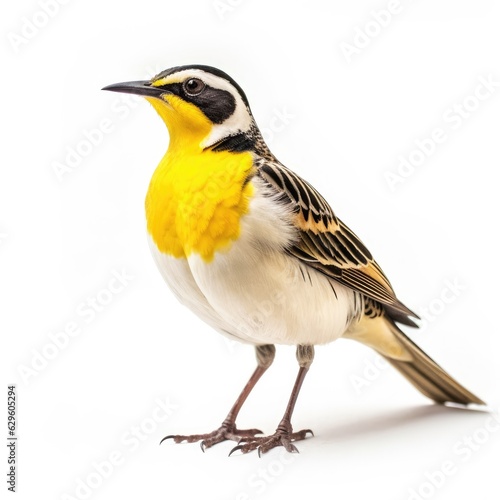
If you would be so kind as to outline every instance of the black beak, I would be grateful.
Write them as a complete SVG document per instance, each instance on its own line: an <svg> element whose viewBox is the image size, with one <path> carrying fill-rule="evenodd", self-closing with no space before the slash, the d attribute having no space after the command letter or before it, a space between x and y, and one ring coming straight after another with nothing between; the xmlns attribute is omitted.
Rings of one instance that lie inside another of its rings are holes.
<svg viewBox="0 0 500 500"><path fill-rule="evenodd" d="M163 94L168 92L167 90L160 88L152 86L150 81L132 81L128 82L118 83L106 86L102 90L124 93L134 94L149 97L155 97L159 98Z"/></svg>

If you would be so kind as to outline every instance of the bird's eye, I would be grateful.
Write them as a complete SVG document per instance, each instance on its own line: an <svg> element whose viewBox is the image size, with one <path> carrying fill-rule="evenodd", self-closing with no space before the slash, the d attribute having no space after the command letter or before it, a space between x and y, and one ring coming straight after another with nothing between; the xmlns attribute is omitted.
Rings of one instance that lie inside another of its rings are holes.
<svg viewBox="0 0 500 500"><path fill-rule="evenodd" d="M186 80L183 85L183 87L185 91L188 95L195 96L199 94L203 91L205 87L205 83L201 80L197 78L193 78Z"/></svg>

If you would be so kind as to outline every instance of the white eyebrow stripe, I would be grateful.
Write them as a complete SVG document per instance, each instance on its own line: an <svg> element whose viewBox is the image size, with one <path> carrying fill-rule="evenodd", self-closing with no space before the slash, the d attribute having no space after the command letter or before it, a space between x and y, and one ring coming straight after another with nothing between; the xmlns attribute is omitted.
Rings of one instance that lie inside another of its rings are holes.
<svg viewBox="0 0 500 500"><path fill-rule="evenodd" d="M190 77L195 77L199 78L208 85L214 88L231 92L233 95L236 90L230 82L221 77L216 76L199 69L187 69L172 74L158 80L153 83L154 86L166 85L172 83L180 83Z"/></svg>

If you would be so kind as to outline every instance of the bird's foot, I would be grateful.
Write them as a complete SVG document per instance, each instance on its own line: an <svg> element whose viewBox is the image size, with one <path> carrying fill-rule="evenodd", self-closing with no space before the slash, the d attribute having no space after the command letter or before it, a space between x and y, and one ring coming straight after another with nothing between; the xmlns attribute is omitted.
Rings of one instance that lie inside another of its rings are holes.
<svg viewBox="0 0 500 500"><path fill-rule="evenodd" d="M274 434L270 436L258 437L245 437L241 438L238 445L231 450L230 455L236 451L240 451L244 454L252 451L257 450L259 456L278 446L283 446L289 453L298 453L299 451L293 442L305 439L309 433L314 437L314 433L309 429L302 430L297 432L293 432L291 424L285 421L286 422L281 422Z"/></svg>
<svg viewBox="0 0 500 500"><path fill-rule="evenodd" d="M237 429L235 423L225 422L216 430L206 434L184 435L169 435L163 438L160 443L168 439L173 439L175 443L180 443L184 442L191 443L201 441L200 446L203 451L217 444L227 440L231 440L239 442L243 440L250 440L255 439L256 434L263 434L261 430L257 429L245 429L243 430Z"/></svg>

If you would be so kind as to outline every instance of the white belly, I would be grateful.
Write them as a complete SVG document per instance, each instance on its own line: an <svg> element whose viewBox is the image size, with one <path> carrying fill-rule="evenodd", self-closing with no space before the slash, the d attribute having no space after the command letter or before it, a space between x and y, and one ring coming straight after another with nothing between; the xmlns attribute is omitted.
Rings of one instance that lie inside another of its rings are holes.
<svg viewBox="0 0 500 500"><path fill-rule="evenodd" d="M160 252L150 236L149 241L151 252L160 272L173 293L180 302L187 307L205 322L221 333L234 339L234 335L229 330L233 327L225 321L214 309L207 300L196 283L193 276L187 260L175 258ZM244 340L238 337L239 340Z"/></svg>
<svg viewBox="0 0 500 500"><path fill-rule="evenodd" d="M274 343L281 344L323 344L334 340L343 334L363 306L359 294L330 279L280 250L295 236L289 222L289 215L280 207L270 203L270 199L257 194L251 201L249 213L242 218L241 237L226 251L218 252L212 262L207 263L194 253L187 259L177 259L160 253L152 241L151 246L154 257L162 274L177 298L205 321L222 333L228 334L243 341L258 344Z"/></svg>

